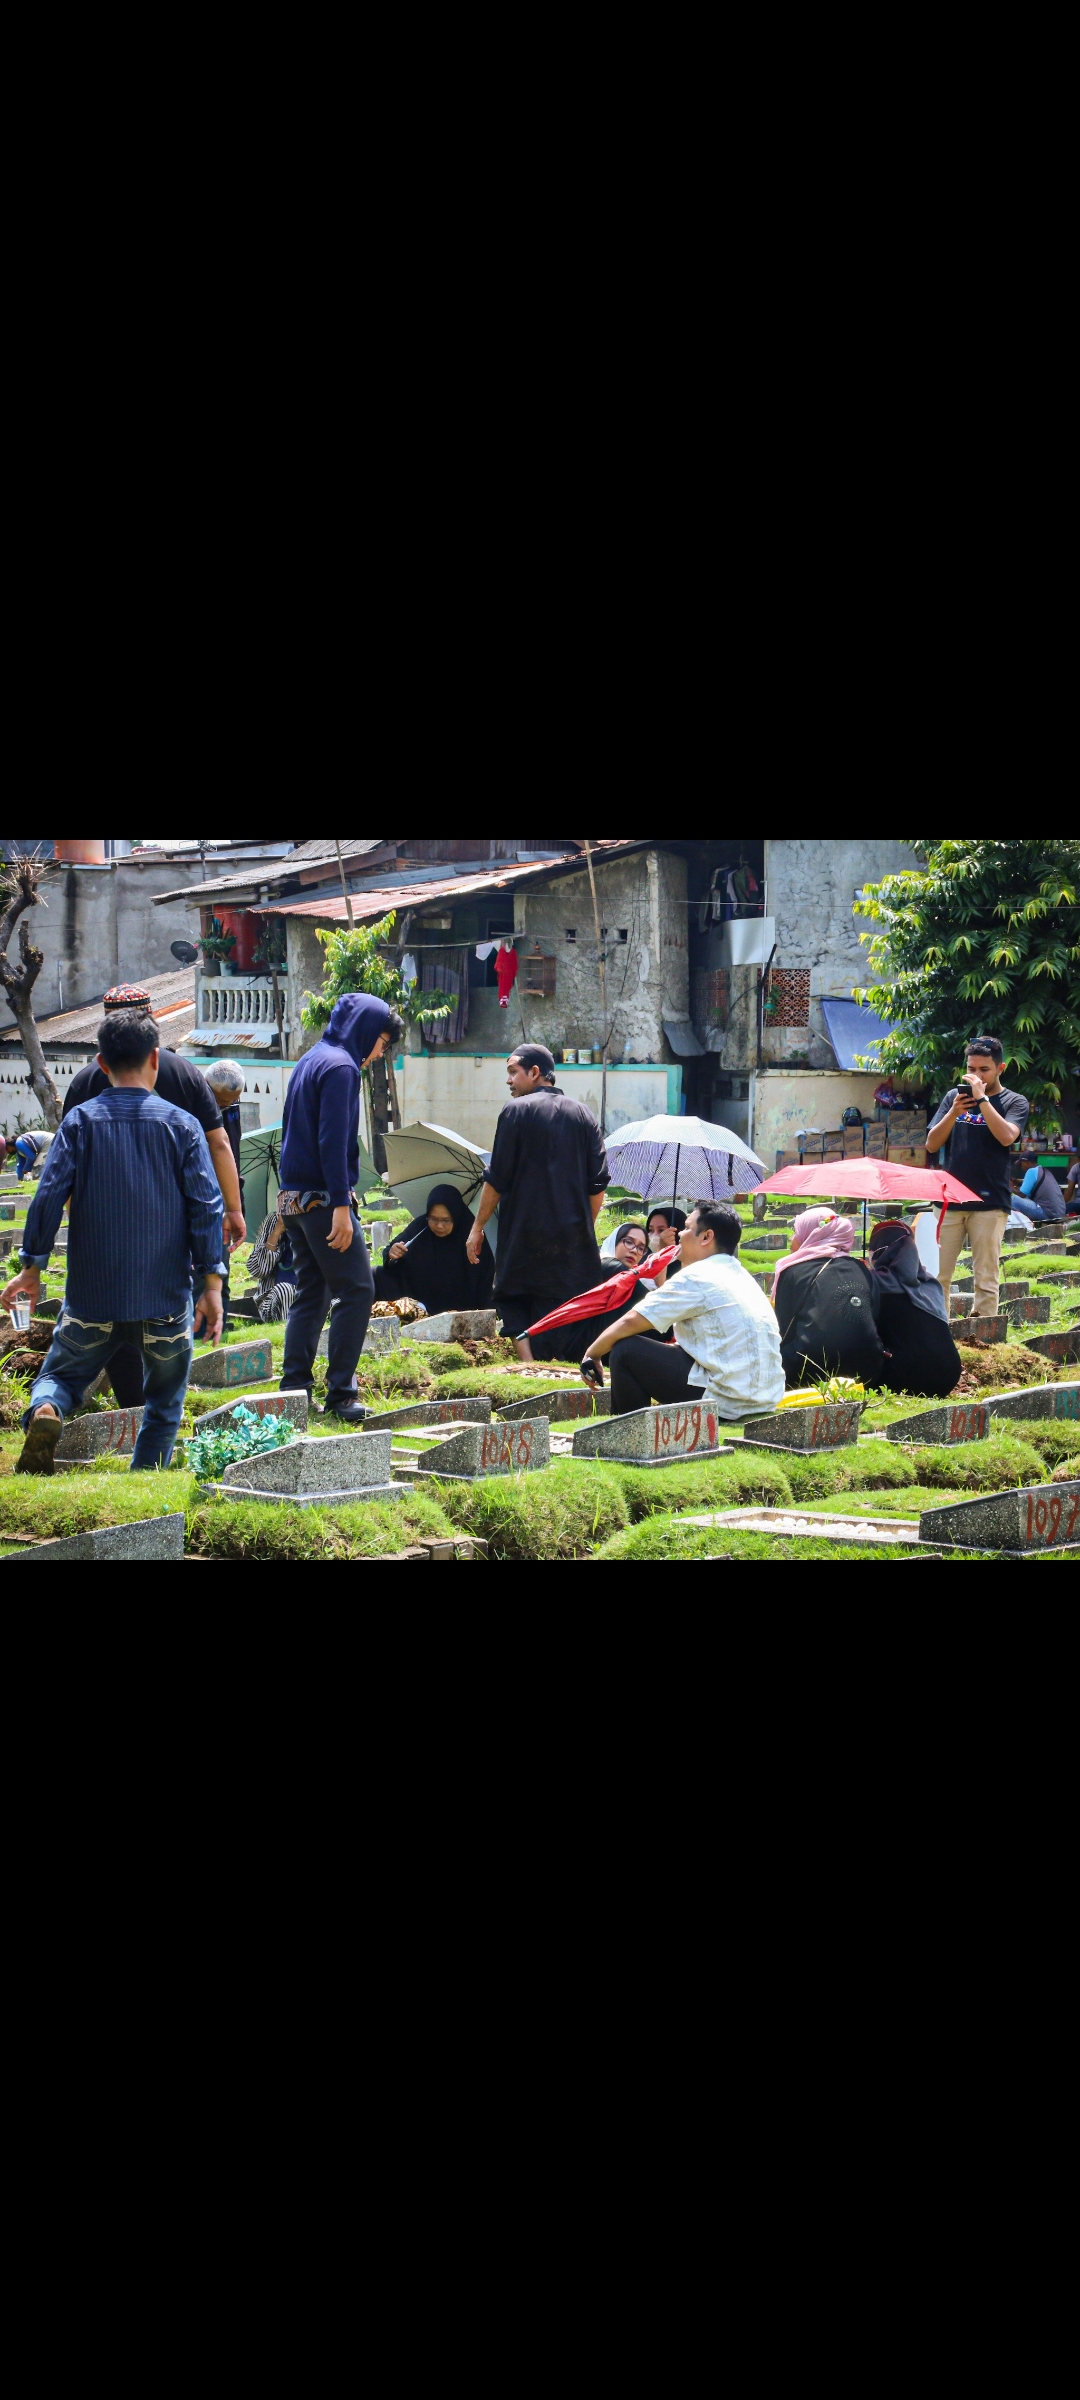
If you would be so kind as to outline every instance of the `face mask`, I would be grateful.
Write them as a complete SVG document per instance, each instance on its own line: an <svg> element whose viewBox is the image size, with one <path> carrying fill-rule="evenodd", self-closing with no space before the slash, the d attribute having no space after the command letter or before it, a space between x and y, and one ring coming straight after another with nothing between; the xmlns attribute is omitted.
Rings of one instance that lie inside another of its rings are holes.
<svg viewBox="0 0 1080 2400"><path fill-rule="evenodd" d="M662 1232L651 1232L648 1236L649 1250L655 1254L670 1246L674 1237L670 1229Z"/></svg>

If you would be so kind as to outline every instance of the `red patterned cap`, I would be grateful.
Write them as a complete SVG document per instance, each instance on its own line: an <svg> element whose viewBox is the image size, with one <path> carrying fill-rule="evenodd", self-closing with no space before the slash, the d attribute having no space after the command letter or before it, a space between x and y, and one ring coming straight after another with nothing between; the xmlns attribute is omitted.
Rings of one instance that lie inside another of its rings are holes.
<svg viewBox="0 0 1080 2400"><path fill-rule="evenodd" d="M106 1010L115 1010L141 1007L149 1009L151 1001L148 991L133 984L121 983L109 990L104 994L103 1005Z"/></svg>

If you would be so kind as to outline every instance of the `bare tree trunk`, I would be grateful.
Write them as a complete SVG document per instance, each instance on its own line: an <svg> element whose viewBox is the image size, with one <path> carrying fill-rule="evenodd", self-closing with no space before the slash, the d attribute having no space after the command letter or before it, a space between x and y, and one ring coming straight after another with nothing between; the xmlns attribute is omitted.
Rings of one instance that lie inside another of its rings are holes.
<svg viewBox="0 0 1080 2400"><path fill-rule="evenodd" d="M0 980L17 1023L30 1070L30 1085L39 1103L46 1125L53 1131L60 1126L62 1110L57 1090L47 1066L34 1016L31 993L43 962L43 952L30 942L24 910L40 904L36 888L40 872L37 862L16 858L6 869L15 886L4 891L4 912L0 927ZM20 967L13 967L6 953L12 933L19 918Z"/></svg>

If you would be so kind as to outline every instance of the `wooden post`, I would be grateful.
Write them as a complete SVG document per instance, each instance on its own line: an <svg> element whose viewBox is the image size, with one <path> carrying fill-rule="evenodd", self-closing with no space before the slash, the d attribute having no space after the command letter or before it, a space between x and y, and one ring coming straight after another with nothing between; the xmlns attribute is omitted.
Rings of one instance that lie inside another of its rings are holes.
<svg viewBox="0 0 1080 2400"><path fill-rule="evenodd" d="M602 1085L600 1129L603 1136L606 1132L607 1054L611 1028L607 1021L606 960L602 941L590 843L586 841L584 845L590 882L599 967L601 998L602 1056Z"/></svg>
<svg viewBox="0 0 1080 2400"><path fill-rule="evenodd" d="M276 968L271 970L274 1011L282 1058L288 1059L288 1040L284 1025L284 1010L279 988Z"/></svg>
<svg viewBox="0 0 1080 2400"><path fill-rule="evenodd" d="M335 839L335 844L348 920L350 927L354 926L354 916L351 898L348 891L345 871L340 842Z"/></svg>

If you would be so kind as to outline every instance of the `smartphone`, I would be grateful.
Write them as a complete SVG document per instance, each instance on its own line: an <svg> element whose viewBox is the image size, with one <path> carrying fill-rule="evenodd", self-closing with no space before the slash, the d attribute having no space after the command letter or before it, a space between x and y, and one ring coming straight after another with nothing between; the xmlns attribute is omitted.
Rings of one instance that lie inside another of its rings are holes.
<svg viewBox="0 0 1080 2400"><path fill-rule="evenodd" d="M585 1357L581 1363L581 1372L583 1377L593 1389L601 1391L604 1387L604 1375L601 1361Z"/></svg>

